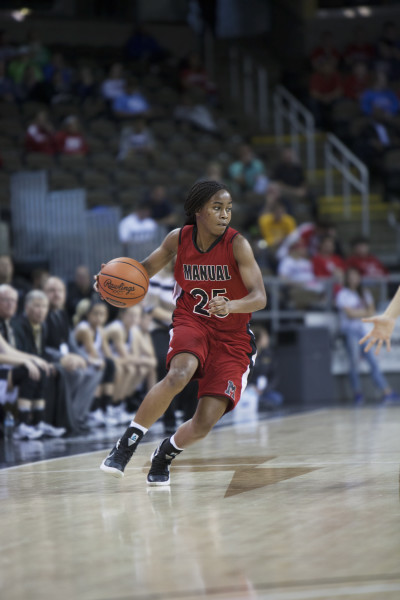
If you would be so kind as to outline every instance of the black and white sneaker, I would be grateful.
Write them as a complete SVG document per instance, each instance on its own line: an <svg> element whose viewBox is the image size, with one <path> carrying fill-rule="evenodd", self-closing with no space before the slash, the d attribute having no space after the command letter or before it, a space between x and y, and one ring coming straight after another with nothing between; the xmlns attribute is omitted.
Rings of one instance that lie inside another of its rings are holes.
<svg viewBox="0 0 400 600"><path fill-rule="evenodd" d="M114 476L115 477L120 478L124 477L124 470L132 456L142 436L136 432L138 431L132 428L128 428L124 435L119 439L107 457L102 463L100 467L101 470Z"/></svg>
<svg viewBox="0 0 400 600"><path fill-rule="evenodd" d="M165 438L151 456L151 467L147 476L147 484L151 486L165 486L170 484L170 466L172 461L181 451L176 449L170 442L169 438Z"/></svg>

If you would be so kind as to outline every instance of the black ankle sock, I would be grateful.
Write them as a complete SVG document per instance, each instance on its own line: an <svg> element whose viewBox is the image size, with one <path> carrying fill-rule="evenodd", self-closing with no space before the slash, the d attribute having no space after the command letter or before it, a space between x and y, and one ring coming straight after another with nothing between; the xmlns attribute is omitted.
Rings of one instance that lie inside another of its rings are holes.
<svg viewBox="0 0 400 600"><path fill-rule="evenodd" d="M167 454L174 457L182 452L182 450L178 450L171 442L171 438L167 438L162 444L162 450Z"/></svg>
<svg viewBox="0 0 400 600"><path fill-rule="evenodd" d="M99 404L100 408L104 411L106 411L107 406L111 405L112 401L112 396L107 394L103 394L99 400Z"/></svg>
<svg viewBox="0 0 400 600"><path fill-rule="evenodd" d="M100 399L99 397L95 397L92 402L90 410L92 412L94 412L100 408L101 408L101 404Z"/></svg>
<svg viewBox="0 0 400 600"><path fill-rule="evenodd" d="M35 425L39 424L42 421L44 421L44 409L34 409L32 413L32 424Z"/></svg>
<svg viewBox="0 0 400 600"><path fill-rule="evenodd" d="M19 423L23 423L29 425L31 424L31 413L28 409L28 411L18 410L18 419Z"/></svg>
<svg viewBox="0 0 400 600"><path fill-rule="evenodd" d="M129 426L124 433L121 439L122 440L127 440L127 446L136 449L137 446L140 442L144 435L143 431L135 427L133 427Z"/></svg>

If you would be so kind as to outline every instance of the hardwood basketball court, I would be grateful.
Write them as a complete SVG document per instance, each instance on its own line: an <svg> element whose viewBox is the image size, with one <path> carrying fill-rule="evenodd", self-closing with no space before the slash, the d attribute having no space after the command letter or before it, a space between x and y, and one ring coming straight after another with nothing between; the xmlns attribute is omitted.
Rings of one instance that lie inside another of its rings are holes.
<svg viewBox="0 0 400 600"><path fill-rule="evenodd" d="M98 469L106 450L0 470L0 600L126 600L130 599L151 600L243 600L258 598L272 600L400 600L400 513L399 494L400 406L356 409L329 409L215 429L206 440L185 451L173 464L171 488L148 488L144 479L155 442L141 444L122 480L108 477Z"/></svg>

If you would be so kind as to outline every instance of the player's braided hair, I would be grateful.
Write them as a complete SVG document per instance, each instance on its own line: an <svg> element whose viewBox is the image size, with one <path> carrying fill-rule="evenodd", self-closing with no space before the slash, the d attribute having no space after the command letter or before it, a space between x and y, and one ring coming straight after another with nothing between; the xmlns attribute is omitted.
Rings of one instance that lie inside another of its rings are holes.
<svg viewBox="0 0 400 600"><path fill-rule="evenodd" d="M194 184L189 191L183 206L187 217L186 224L195 224L195 213L199 211L213 195L222 190L226 190L229 191L225 185L213 180L202 180L204 181L199 181Z"/></svg>

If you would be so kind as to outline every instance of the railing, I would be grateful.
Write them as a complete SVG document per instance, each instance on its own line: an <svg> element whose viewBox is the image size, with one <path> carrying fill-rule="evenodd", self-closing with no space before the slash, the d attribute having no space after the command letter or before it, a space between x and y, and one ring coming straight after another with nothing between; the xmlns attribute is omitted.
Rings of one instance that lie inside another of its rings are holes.
<svg viewBox="0 0 400 600"><path fill-rule="evenodd" d="M369 206L369 174L367 166L358 159L337 137L332 134L328 134L325 144L325 195L328 199L334 196L334 185L333 174L335 169L342 175L341 188L341 194L343 198L343 216L347 218L351 217L351 193L353 188L359 192L361 196L362 210L361 219L362 231L364 235L368 235L370 227Z"/></svg>
<svg viewBox="0 0 400 600"><path fill-rule="evenodd" d="M268 322L270 327L271 334L274 335L279 331L289 327L293 328L293 322L306 323L307 315L315 311L311 310L306 310L287 309L281 307L282 290L289 284L278 277L264 276L264 283L266 287L268 299L267 309L254 313L252 318L254 322ZM393 292L392 288L396 285L400 285L400 274L392 274L385 277L375 278L363 278L363 285L372 291L377 307L377 312L384 310ZM328 315L335 311L334 286L334 279L325 279L321 281L325 288L325 295L326 299L324 309L318 311L322 319L324 314Z"/></svg>
<svg viewBox="0 0 400 600"><path fill-rule="evenodd" d="M316 165L315 132L315 120L311 112L306 109L287 89L281 86L277 86L273 96L274 108L274 121L275 133L278 145L282 145L283 136L289 135L290 139L290 144L299 155L300 143L301 138L304 137L306 141L306 167L310 175L310 180L314 176Z"/></svg>
<svg viewBox="0 0 400 600"><path fill-rule="evenodd" d="M256 63L250 55L244 55L235 47L231 47L229 54L229 85L231 98L243 107L244 114L250 118L256 116L260 132L264 132L268 130L269 114L268 74L266 68Z"/></svg>

